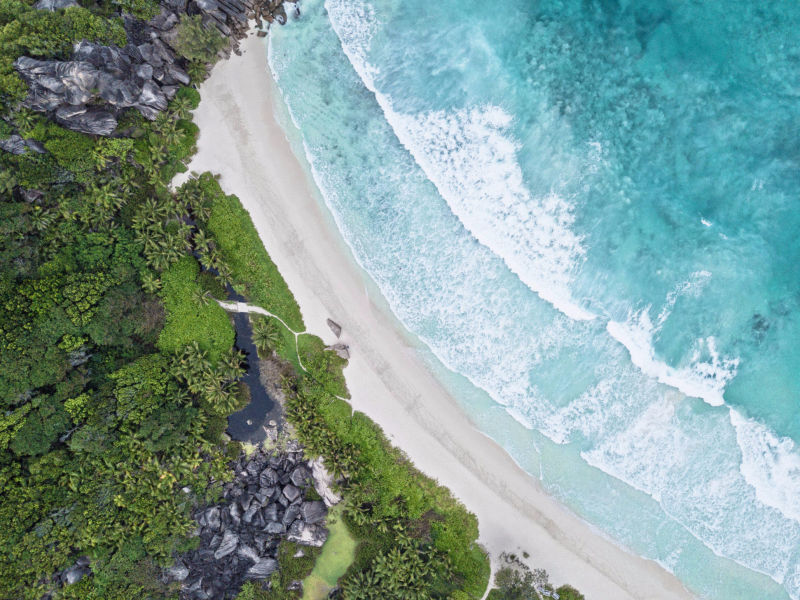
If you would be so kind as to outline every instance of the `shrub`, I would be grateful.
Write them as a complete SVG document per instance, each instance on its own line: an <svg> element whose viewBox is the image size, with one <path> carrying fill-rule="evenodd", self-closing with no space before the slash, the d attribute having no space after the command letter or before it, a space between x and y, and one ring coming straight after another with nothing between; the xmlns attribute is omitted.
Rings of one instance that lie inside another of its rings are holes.
<svg viewBox="0 0 800 600"><path fill-rule="evenodd" d="M211 62L215 59L216 55L226 44L226 40L216 28L204 26L201 15L186 16L182 14L178 29L174 47L182 56L191 61Z"/></svg>
<svg viewBox="0 0 800 600"><path fill-rule="evenodd" d="M559 600L585 600L584 595L580 593L577 589L569 585L563 585L556 589L556 591L559 596Z"/></svg>
<svg viewBox="0 0 800 600"><path fill-rule="evenodd" d="M212 301L205 305L195 302L194 295L198 290L202 291L196 279L199 271L199 266L194 258L186 256L163 273L161 294L166 310L166 323L158 339L158 348L167 353L177 353L195 340L201 349L208 351L210 360L217 361L234 343L234 332L227 314L219 305Z"/></svg>

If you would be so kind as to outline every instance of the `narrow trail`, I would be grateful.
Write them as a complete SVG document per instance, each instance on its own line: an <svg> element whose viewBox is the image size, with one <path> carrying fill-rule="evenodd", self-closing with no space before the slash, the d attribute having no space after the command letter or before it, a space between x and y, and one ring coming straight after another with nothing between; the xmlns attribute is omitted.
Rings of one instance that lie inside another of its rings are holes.
<svg viewBox="0 0 800 600"><path fill-rule="evenodd" d="M302 361L299 350L299 335L308 334L307 330L296 332L290 327L278 316L259 306L237 301L214 300L225 310L229 312L246 313L254 313L273 318L280 322L287 330L293 334L295 342L295 349L299 365L307 374L309 372L302 363Z"/></svg>

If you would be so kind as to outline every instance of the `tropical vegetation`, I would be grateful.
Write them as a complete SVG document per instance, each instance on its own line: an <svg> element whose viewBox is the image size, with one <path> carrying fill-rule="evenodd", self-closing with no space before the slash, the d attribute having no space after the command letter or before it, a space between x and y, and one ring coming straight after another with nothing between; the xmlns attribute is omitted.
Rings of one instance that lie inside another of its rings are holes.
<svg viewBox="0 0 800 600"><path fill-rule="evenodd" d="M116 135L106 138L77 133L21 106L27 88L12 66L18 56L68 59L74 43L82 39L121 46L127 42L120 11L144 20L160 10L155 0L81 1L81 5L55 11L37 10L26 0L0 0L0 140L17 133L42 145L46 152L0 153L0 490L0 598L97 600L175 598L177 590L163 583L160 573L178 554L194 545L192 508L218 500L222 484L233 476L229 465L241 448L225 441L226 416L242 407L242 356L235 348L231 320L215 300L224 297L229 287L282 319L254 317L254 339L260 355L286 361L294 374L284 381L287 417L310 453L323 456L343 491L342 522L358 546L335 591L341 598L480 599L489 581L489 563L477 540L477 520L442 487L420 473L365 415L352 411L342 370L346 363L313 335L292 333L305 330L299 308L237 198L224 194L213 174L195 175L176 190L169 185L193 152L198 131L189 113L200 101L196 88L182 87L164 112L151 122L132 109L121 115ZM270 591L250 582L239 593L240 600L298 598L299 590L287 588L310 574L319 551L284 542ZM225 41L191 16L182 20L177 42L195 84L202 79ZM90 559L91 575L64 587L52 577L82 557Z"/></svg>

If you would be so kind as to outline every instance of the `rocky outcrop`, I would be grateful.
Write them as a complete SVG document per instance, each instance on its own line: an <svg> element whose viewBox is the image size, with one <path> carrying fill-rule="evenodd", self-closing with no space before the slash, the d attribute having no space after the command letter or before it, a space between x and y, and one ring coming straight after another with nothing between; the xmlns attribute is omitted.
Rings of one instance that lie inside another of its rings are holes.
<svg viewBox="0 0 800 600"><path fill-rule="evenodd" d="M267 453L259 450L249 458L242 458L234 464L236 479L223 487L224 503L199 510L195 515L199 528L199 548L181 557L165 574L167 579L181 582L180 598L184 600L203 600L232 598L246 579L266 581L278 568L277 555L278 544L284 538L302 545L321 546L328 537L324 526L327 510L325 502L307 498L313 484L314 464L304 460L302 450L292 441L285 453Z"/></svg>
<svg viewBox="0 0 800 600"><path fill-rule="evenodd" d="M45 153L45 148L38 141L30 139L25 139L17 134L12 134L9 138L0 140L0 149L15 155L20 155L30 151L38 153Z"/></svg>
<svg viewBox="0 0 800 600"><path fill-rule="evenodd" d="M179 87L190 83L185 60L177 55L174 47L181 15L200 15L206 27L215 27L231 40L231 46L222 54L229 56L231 50L238 53L238 41L246 35L250 19L255 19L260 28L262 16L269 22L286 22L286 16L282 0L163 0L161 13L146 23L124 14L123 21L128 42L124 48L96 44L84 40L75 45L73 56L68 61L40 60L24 56L17 59L13 65L30 88L24 105L31 109L48 114L66 128L94 135L109 136L115 130L120 112L127 108L134 108L151 121L164 109ZM40 0L35 6L44 10L53 10L72 5L74 0Z"/></svg>
<svg viewBox="0 0 800 600"><path fill-rule="evenodd" d="M82 41L75 45L73 59L69 61L40 60L22 56L14 62L14 66L29 86L29 92L24 104L33 110L52 114L57 122L72 130L98 135L110 135L117 126L116 115L124 108L134 108L147 118L152 119L167 107L168 100L174 96L180 84L188 84L190 80L186 73L176 62L176 55L163 44L128 44L123 49Z"/></svg>

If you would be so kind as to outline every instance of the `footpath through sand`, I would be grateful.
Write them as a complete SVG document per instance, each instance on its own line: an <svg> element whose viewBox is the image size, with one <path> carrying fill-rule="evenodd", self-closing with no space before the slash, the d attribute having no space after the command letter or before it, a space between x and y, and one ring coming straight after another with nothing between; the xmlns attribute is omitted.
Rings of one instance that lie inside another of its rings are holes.
<svg viewBox="0 0 800 600"><path fill-rule="evenodd" d="M447 486L480 520L480 541L496 561L501 551L530 552L529 564L546 569L555 584L571 583L592 600L683 600L691 597L676 578L654 562L636 556L615 545L544 492L535 479L520 469L502 448L478 431L404 338L395 319L373 301L349 251L318 202L315 189L274 117L277 90L268 70L264 40L252 36L242 42L243 56L219 63L201 89L202 101L194 119L200 128L198 151L189 169L220 173L223 190L237 195L250 214L266 248L297 299L308 330L329 343L340 341L350 346L351 360L345 372L353 406L381 425L391 441L405 451L418 468ZM343 326L342 340L335 340L325 321L330 317Z"/></svg>

